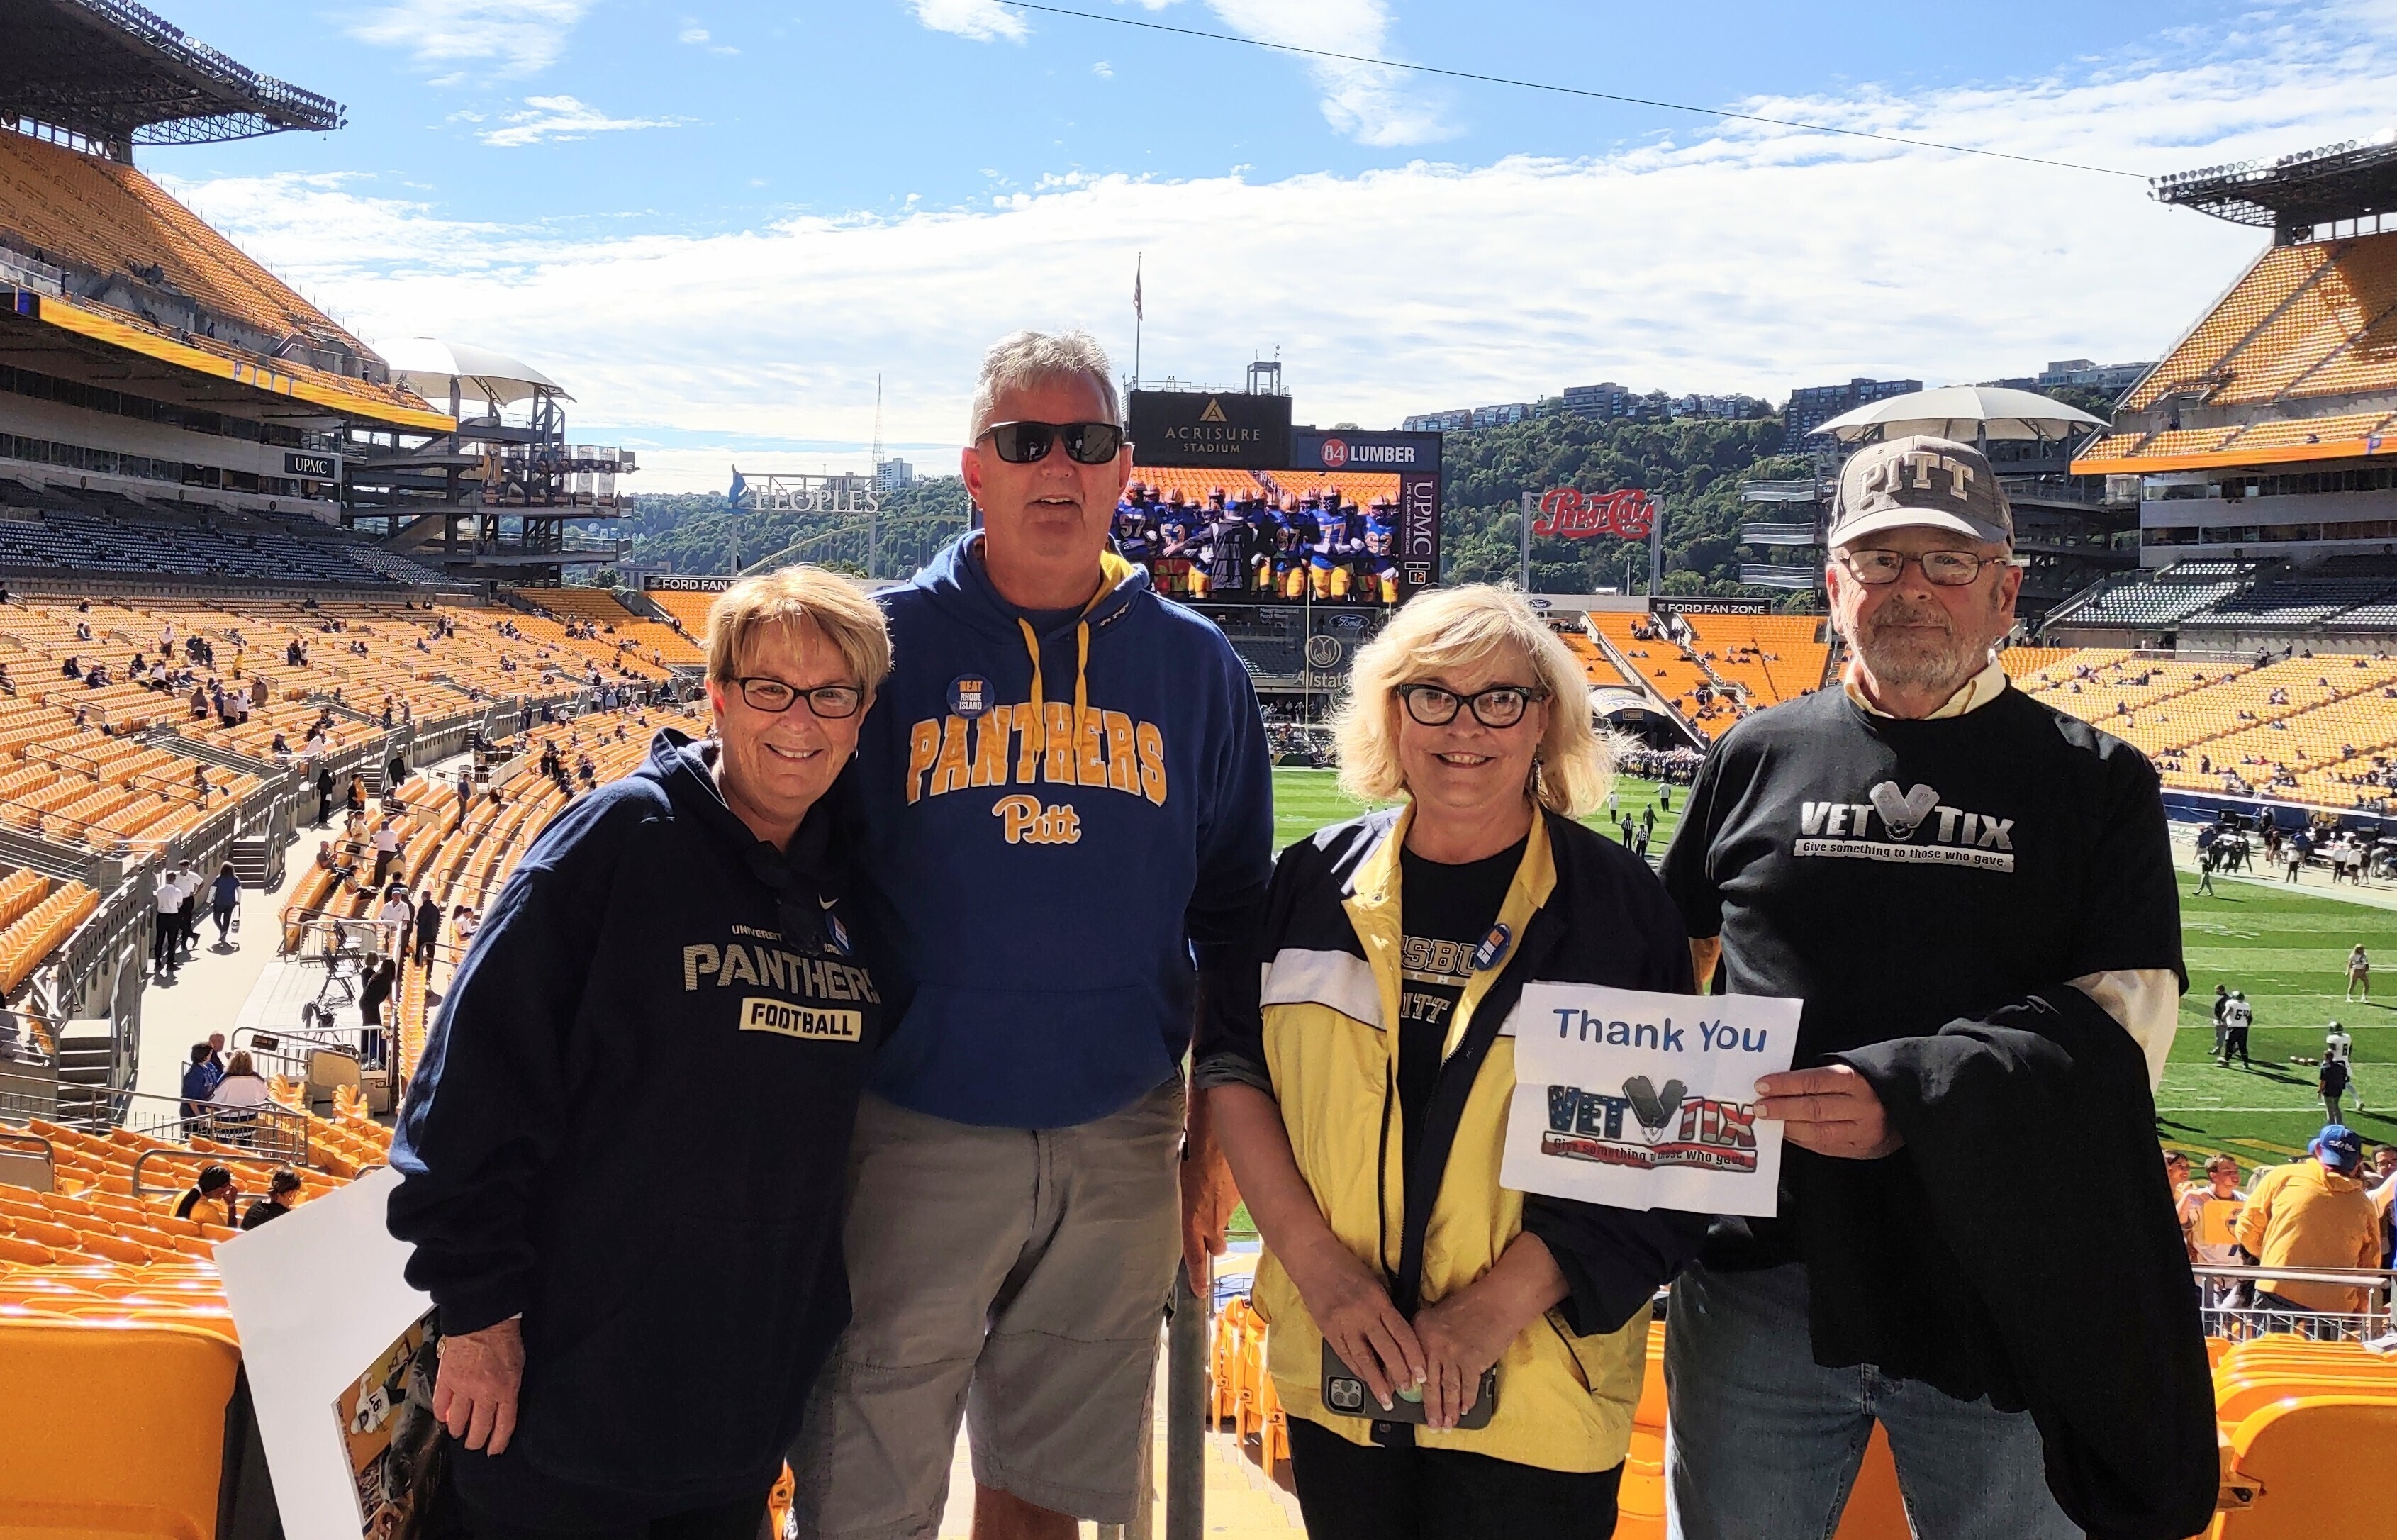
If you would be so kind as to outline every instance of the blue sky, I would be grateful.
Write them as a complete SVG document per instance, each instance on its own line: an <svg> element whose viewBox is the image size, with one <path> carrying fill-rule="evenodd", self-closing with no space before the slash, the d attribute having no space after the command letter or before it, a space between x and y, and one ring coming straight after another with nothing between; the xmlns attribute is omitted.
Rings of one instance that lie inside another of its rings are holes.
<svg viewBox="0 0 2397 1540"><path fill-rule="evenodd" d="M2026 371L2055 356L2154 357L2261 242L2256 234L2151 205L2138 181L1728 124L1720 119L1346 66L965 0L676 6L649 0L153 0L163 15L250 65L342 100L351 125L340 133L143 152L142 165L372 341L431 332L513 349L576 394L575 435L643 448L647 489L722 484L725 465L801 470L860 462L882 374L888 442L929 465L949 463L979 347L1013 325L1088 325L1131 367L1132 255L1146 254L1145 373L1223 382L1279 346L1303 419L1391 423L1403 412L1531 396L1583 381L1765 394L1862 372L1957 380ZM2157 172L2385 131L2397 117L2397 3L2029 5L1992 26L1986 4L1464 4L1447 0L1078 0L1085 8L1170 24Z"/></svg>

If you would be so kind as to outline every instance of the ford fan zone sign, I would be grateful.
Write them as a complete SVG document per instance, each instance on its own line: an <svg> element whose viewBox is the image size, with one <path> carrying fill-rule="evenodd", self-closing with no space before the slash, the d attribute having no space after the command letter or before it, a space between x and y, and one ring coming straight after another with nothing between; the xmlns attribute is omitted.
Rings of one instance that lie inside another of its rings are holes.
<svg viewBox="0 0 2397 1540"><path fill-rule="evenodd" d="M1629 489L1590 494L1570 487L1554 489L1539 496L1533 534L1582 540L1609 535L1630 540L1646 540L1655 525L1655 505L1644 489Z"/></svg>

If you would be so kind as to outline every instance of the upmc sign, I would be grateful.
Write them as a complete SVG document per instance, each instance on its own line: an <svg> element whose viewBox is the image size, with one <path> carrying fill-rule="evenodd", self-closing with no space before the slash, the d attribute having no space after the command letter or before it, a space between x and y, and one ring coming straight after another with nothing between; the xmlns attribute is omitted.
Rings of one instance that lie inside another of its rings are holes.
<svg viewBox="0 0 2397 1540"><path fill-rule="evenodd" d="M1647 540L1655 523L1655 505L1643 489L1630 489L1591 494L1568 487L1524 497L1527 512L1535 514L1530 531L1537 536L1585 539L1611 536L1632 540Z"/></svg>
<svg viewBox="0 0 2397 1540"><path fill-rule="evenodd" d="M1135 391L1132 393L1129 427L1136 465L1147 467L1279 469L1288 464L1292 441L1291 399L1285 395L1200 392Z"/></svg>
<svg viewBox="0 0 2397 1540"><path fill-rule="evenodd" d="M1436 433L1378 432L1303 428L1293 430L1288 468L1299 474L1395 473L1399 481L1397 550L1402 600L1437 582L1440 573L1441 435Z"/></svg>

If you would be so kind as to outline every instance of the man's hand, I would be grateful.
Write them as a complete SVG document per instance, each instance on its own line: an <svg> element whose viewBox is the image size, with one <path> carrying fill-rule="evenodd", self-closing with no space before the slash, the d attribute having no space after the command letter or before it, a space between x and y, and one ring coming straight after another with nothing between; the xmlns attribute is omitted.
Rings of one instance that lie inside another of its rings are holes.
<svg viewBox="0 0 2397 1540"><path fill-rule="evenodd" d="M1788 1141L1816 1153L1836 1158L1868 1159L1889 1155L1903 1145L1903 1137L1889 1126L1884 1109L1869 1081L1847 1065L1836 1065L1768 1075L1757 1080L1758 1117L1784 1121Z"/></svg>
<svg viewBox="0 0 2397 1540"><path fill-rule="evenodd" d="M1228 1220L1240 1199L1230 1168L1213 1134L1206 1091L1192 1090L1186 1118L1185 1156L1179 1166L1181 1213L1184 1258L1192 1293L1211 1308L1211 1258L1225 1252Z"/></svg>
<svg viewBox="0 0 2397 1540"><path fill-rule="evenodd" d="M469 1450L484 1451L495 1456L504 1453L516 1427L518 1392L525 1360L519 1319L512 1318L475 1332L442 1338L433 1404L434 1415Z"/></svg>

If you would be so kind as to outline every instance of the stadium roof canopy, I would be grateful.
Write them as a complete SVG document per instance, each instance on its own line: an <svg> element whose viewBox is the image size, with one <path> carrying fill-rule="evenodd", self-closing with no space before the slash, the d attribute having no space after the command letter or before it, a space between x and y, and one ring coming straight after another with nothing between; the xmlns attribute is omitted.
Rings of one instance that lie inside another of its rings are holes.
<svg viewBox="0 0 2397 1540"><path fill-rule="evenodd" d="M0 0L0 120L27 120L69 131L117 154L135 143L188 143L242 139L291 129L333 129L343 126L343 110L328 99L250 70L128 0Z"/></svg>
<svg viewBox="0 0 2397 1540"><path fill-rule="evenodd" d="M2152 179L2149 193L2157 201L2194 208L2234 222L2273 229L2282 244L2310 238L2316 228L2397 212L2397 141L2364 144L2350 141L2283 156L2272 162L2246 161Z"/></svg>

